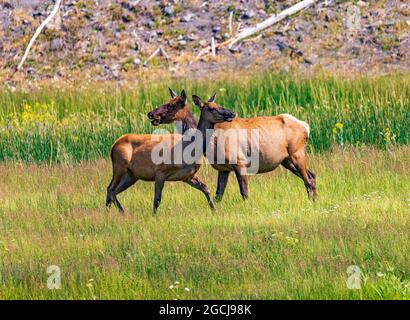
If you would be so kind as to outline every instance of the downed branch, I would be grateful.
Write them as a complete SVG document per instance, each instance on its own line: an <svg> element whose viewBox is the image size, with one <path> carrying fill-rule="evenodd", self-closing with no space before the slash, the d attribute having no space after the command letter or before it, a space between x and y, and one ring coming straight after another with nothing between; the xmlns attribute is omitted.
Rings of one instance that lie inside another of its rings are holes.
<svg viewBox="0 0 410 320"><path fill-rule="evenodd" d="M43 29L54 17L57 13L59 9L62 0L57 0L53 9L49 16L45 19L37 29L30 41L21 60L14 73L18 71L23 65L28 55L30 50L36 39L39 35Z"/></svg>
<svg viewBox="0 0 410 320"><path fill-rule="evenodd" d="M287 17L292 15L314 4L318 0L303 0L295 5L282 11L278 15L274 15L260 23L252 27L247 28L236 34L237 35L229 39L224 42L217 45L217 48L227 46L230 48L236 43L257 33L281 21ZM209 53L212 48L209 46L200 51L196 58L197 61L202 56Z"/></svg>
<svg viewBox="0 0 410 320"><path fill-rule="evenodd" d="M234 37L225 42L225 45L228 45L230 48L234 44L267 28L279 22L287 17L292 15L309 6L313 4L317 0L304 0L291 7L286 9L277 15L274 15L262 22L253 27L247 28L245 29Z"/></svg>
<svg viewBox="0 0 410 320"><path fill-rule="evenodd" d="M144 61L143 66L146 67L148 66L148 62L154 58L154 57L160 53L161 53L162 57L163 56L168 60L170 59L169 55L166 53L164 49L160 46Z"/></svg>
<svg viewBox="0 0 410 320"><path fill-rule="evenodd" d="M216 54L216 50L215 39L213 36L211 39L211 52L214 57Z"/></svg>

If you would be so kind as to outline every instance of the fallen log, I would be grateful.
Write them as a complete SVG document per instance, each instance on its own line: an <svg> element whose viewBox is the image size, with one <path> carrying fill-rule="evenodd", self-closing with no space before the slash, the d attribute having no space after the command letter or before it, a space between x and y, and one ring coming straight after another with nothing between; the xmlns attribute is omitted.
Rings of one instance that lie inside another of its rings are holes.
<svg viewBox="0 0 410 320"><path fill-rule="evenodd" d="M42 22L35 32L29 43L21 60L19 64L16 69L17 72L23 65L28 56L30 50L36 39L44 28L54 17L57 13L60 7L61 3L62 0L57 0L53 9L49 16Z"/></svg>
<svg viewBox="0 0 410 320"><path fill-rule="evenodd" d="M282 11L282 12L277 15L274 15L262 22L257 24L253 27L247 28L242 31L234 37L224 43L230 47L236 43L257 33L281 21L287 17L292 15L306 8L316 2L316 0L303 0L295 5Z"/></svg>
<svg viewBox="0 0 410 320"><path fill-rule="evenodd" d="M160 53L160 54L168 60L171 58L169 56L164 49L160 46L143 62L143 66L146 67L148 67L148 62L154 58L154 57Z"/></svg>
<svg viewBox="0 0 410 320"><path fill-rule="evenodd" d="M284 10L278 14L272 16L260 23L252 27L247 28L238 33L233 37L217 45L216 48L227 46L230 48L236 43L242 40L260 32L269 27L298 12L314 4L318 0L304 0L291 7ZM207 54L213 49L210 45L199 52L197 56L195 61L199 60L203 56Z"/></svg>

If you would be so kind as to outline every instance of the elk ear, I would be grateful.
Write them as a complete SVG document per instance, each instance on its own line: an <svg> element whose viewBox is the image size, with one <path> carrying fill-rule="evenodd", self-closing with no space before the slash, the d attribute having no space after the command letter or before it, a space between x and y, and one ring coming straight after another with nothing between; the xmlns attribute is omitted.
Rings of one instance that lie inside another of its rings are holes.
<svg viewBox="0 0 410 320"><path fill-rule="evenodd" d="M170 91L171 98L175 98L178 94L170 88L169 89L169 93Z"/></svg>
<svg viewBox="0 0 410 320"><path fill-rule="evenodd" d="M214 93L214 95L210 98L209 98L208 102L214 102L216 98L216 93Z"/></svg>
<svg viewBox="0 0 410 320"><path fill-rule="evenodd" d="M192 98L194 102L195 105L202 109L202 102L200 98L201 97L199 97L195 95L193 95Z"/></svg>
<svg viewBox="0 0 410 320"><path fill-rule="evenodd" d="M186 103L186 101L187 99L185 90L183 89L181 92L180 97L182 102L185 103Z"/></svg>

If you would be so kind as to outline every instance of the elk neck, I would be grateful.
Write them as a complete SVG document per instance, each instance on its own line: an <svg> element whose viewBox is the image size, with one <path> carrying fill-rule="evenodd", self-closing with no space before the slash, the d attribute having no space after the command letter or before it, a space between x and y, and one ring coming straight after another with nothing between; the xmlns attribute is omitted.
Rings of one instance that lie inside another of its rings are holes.
<svg viewBox="0 0 410 320"><path fill-rule="evenodd" d="M185 115L181 121L182 121L182 134L183 134L190 129L196 129L198 125L196 120L192 112L188 106L185 106L186 110Z"/></svg>
<svg viewBox="0 0 410 320"><path fill-rule="evenodd" d="M203 111L201 111L201 113L199 121L197 128L197 130L199 130L202 136L203 140L203 150L202 148L203 154L205 154L207 149L207 145L210 141L210 137L206 137L212 132L208 130L212 130L214 127L214 123L212 123L209 121L205 119L205 116Z"/></svg>

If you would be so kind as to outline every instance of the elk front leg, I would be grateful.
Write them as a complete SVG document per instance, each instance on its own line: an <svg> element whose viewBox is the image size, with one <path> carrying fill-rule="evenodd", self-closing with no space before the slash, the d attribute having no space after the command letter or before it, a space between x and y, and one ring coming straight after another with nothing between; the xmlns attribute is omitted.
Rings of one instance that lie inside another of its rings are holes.
<svg viewBox="0 0 410 320"><path fill-rule="evenodd" d="M215 201L221 201L226 187L230 172L228 171L218 171L218 176L217 189L215 197Z"/></svg>
<svg viewBox="0 0 410 320"><path fill-rule="evenodd" d="M194 176L194 177L190 179L185 181L186 183L195 188L199 190L206 196L208 203L212 210L216 210L216 208L211 198L210 193L206 184L201 181L200 181L198 177Z"/></svg>
<svg viewBox="0 0 410 320"><path fill-rule="evenodd" d="M161 202L162 192L164 186L165 180L161 178L156 178L155 183L155 191L153 207L153 214L155 215L159 206L160 202Z"/></svg>

